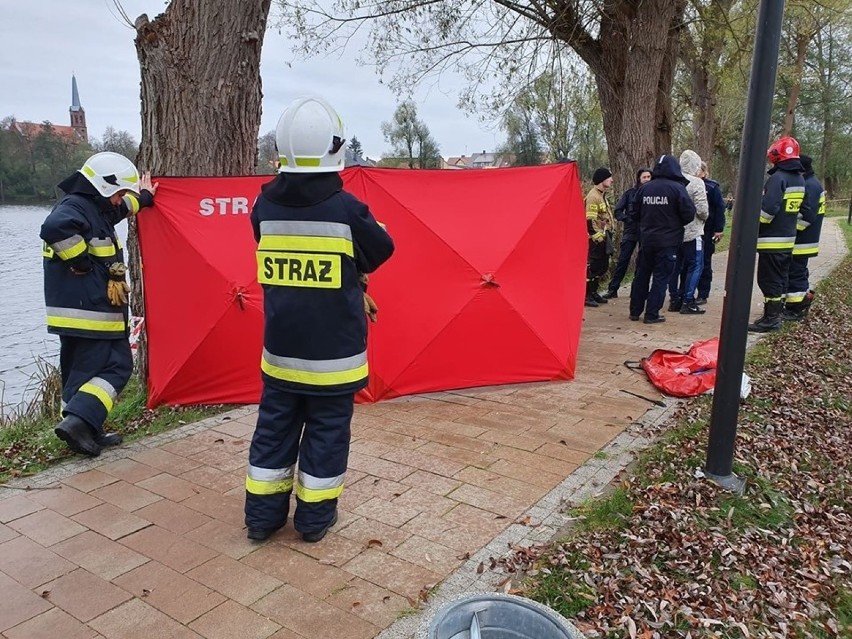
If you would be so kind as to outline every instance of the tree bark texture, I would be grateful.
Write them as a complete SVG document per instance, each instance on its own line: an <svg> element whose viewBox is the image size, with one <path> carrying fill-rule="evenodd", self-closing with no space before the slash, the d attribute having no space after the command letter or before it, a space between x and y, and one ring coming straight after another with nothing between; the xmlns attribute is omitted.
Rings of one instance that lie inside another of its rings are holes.
<svg viewBox="0 0 852 639"><path fill-rule="evenodd" d="M793 81L787 107L782 135L792 135L795 123L795 111L798 103L803 75L808 43L809 41L809 35L800 33L796 40L796 58Z"/></svg>
<svg viewBox="0 0 852 639"><path fill-rule="evenodd" d="M262 96L260 74L261 51L271 0L172 0L164 13L149 22L146 14L137 18L135 44L141 72L142 138L136 165L156 176L252 175L255 168ZM132 287L138 293L133 296L131 310L135 316L144 316L142 270L136 225L131 221L128 236L128 251ZM139 376L147 381L147 349L143 335L138 350Z"/></svg>
<svg viewBox="0 0 852 639"><path fill-rule="evenodd" d="M580 25L579 15L567 9L556 13L551 29L554 36L570 45L587 63L594 75L599 94L610 163L618 192L632 185L636 170L642 166L651 166L658 154L671 152L671 92L677 48L677 33L685 7L685 0L651 0L641 3L626 0L603 3L599 35L594 39Z"/></svg>

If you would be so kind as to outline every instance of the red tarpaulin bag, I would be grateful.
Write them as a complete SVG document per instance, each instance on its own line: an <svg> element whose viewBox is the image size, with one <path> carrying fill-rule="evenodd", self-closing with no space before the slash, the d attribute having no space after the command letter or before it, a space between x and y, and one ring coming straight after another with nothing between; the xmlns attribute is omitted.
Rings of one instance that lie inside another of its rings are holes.
<svg viewBox="0 0 852 639"><path fill-rule="evenodd" d="M694 397L712 390L715 385L719 338L713 338L708 340L694 342L686 354L676 351L660 349L654 350L649 357L642 359L640 365L647 375L650 382L664 394L676 397Z"/></svg>

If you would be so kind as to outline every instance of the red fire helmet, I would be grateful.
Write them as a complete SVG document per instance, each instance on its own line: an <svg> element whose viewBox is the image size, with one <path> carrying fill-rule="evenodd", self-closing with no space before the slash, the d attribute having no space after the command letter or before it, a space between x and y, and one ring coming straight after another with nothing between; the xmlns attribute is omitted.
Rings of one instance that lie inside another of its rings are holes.
<svg viewBox="0 0 852 639"><path fill-rule="evenodd" d="M800 156L800 146L797 140L789 135L781 138L771 145L767 152L767 158L768 162L774 165L782 161L790 159L798 159Z"/></svg>

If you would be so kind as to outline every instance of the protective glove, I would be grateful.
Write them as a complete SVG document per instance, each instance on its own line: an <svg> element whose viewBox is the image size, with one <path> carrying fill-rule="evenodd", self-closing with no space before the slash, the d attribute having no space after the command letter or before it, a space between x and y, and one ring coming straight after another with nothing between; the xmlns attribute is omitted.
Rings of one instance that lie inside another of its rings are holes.
<svg viewBox="0 0 852 639"><path fill-rule="evenodd" d="M116 306L122 306L128 304L128 295L130 290L125 280L127 269L126 265L116 261L109 266L109 278L107 286L107 297L111 305Z"/></svg>

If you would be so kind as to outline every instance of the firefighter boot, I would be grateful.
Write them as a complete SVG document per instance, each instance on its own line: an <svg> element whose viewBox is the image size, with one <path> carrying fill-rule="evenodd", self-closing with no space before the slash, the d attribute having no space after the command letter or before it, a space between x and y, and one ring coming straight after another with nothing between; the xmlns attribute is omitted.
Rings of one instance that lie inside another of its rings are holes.
<svg viewBox="0 0 852 639"><path fill-rule="evenodd" d="M584 305L587 307L598 307L599 303L595 299L592 293L594 291L596 294L597 282L593 280L591 281L587 281L587 286L585 300Z"/></svg>
<svg viewBox="0 0 852 639"><path fill-rule="evenodd" d="M765 333L781 329L784 304L783 300L773 300L764 302L764 315L752 324L748 325L748 330L751 332Z"/></svg>
<svg viewBox="0 0 852 639"><path fill-rule="evenodd" d="M57 436L66 443L72 451L85 455L95 457L100 455L101 449L93 437L92 430L86 422L76 415L68 414L57 426L54 431Z"/></svg>
<svg viewBox="0 0 852 639"><path fill-rule="evenodd" d="M802 321L804 318L804 306L802 302L795 303L786 303L783 314L783 321Z"/></svg>
<svg viewBox="0 0 852 639"><path fill-rule="evenodd" d="M326 534L338 521L338 512L335 510L332 520L326 527L318 531L306 533L302 533L303 541L307 543L316 543L322 540Z"/></svg>

